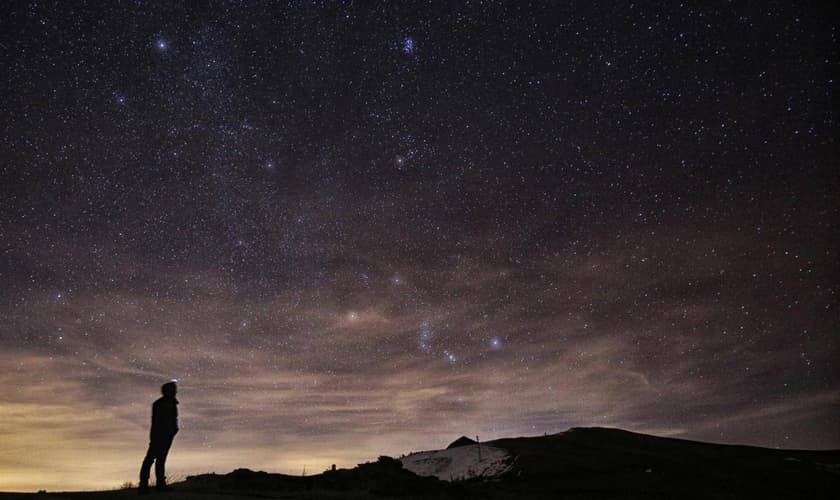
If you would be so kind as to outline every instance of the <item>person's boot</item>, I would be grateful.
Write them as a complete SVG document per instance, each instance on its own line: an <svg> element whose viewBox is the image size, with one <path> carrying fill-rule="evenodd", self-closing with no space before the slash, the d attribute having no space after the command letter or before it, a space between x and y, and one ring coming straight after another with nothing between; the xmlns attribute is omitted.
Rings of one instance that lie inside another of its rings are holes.
<svg viewBox="0 0 840 500"><path fill-rule="evenodd" d="M159 491L170 491L173 489L167 485L165 480L166 479L157 481L156 486L156 490Z"/></svg>
<svg viewBox="0 0 840 500"><path fill-rule="evenodd" d="M138 494L143 495L149 495L151 492L147 483L140 483L138 487Z"/></svg>

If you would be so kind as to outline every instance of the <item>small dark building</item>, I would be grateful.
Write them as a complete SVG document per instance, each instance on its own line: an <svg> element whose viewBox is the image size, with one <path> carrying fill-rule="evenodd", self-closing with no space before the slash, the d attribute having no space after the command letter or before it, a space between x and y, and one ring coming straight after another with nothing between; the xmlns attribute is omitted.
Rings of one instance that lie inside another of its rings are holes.
<svg viewBox="0 0 840 500"><path fill-rule="evenodd" d="M477 444L477 442L465 436L461 436L461 437L457 439L448 445L447 449L472 445Z"/></svg>

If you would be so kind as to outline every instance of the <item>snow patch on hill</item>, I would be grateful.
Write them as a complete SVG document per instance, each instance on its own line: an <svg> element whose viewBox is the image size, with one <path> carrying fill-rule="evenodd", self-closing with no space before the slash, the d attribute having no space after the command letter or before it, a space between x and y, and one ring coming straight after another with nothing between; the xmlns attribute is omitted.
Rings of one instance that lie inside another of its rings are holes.
<svg viewBox="0 0 840 500"><path fill-rule="evenodd" d="M403 467L420 476L434 476L439 479L448 481L484 477L491 477L499 475L508 469L512 461L511 456L503 449L484 445L480 446L481 459L479 459L479 445L470 445L455 448L414 453L404 457L401 460Z"/></svg>

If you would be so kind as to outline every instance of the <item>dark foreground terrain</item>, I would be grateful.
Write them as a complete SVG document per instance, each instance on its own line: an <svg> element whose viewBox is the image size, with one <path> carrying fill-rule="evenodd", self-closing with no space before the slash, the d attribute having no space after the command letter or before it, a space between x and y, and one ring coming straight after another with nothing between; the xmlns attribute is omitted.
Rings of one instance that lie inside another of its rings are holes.
<svg viewBox="0 0 840 500"><path fill-rule="evenodd" d="M781 499L840 498L840 450L822 451L777 450L744 446L720 445L650 436L615 429L577 428L557 435L528 438L502 439L486 444L506 449L514 457L507 473L490 480L474 480L451 483L417 476L402 468L399 461L387 457L355 467L304 477L265 473L241 469L225 475L209 474L188 477L186 481L176 484L172 492L155 494L145 498L193 500L203 498L225 500L264 498L325 500L334 499L435 498L516 499ZM23 494L0 494L0 500L11 498L57 498L87 500L138 497L135 489L103 492Z"/></svg>

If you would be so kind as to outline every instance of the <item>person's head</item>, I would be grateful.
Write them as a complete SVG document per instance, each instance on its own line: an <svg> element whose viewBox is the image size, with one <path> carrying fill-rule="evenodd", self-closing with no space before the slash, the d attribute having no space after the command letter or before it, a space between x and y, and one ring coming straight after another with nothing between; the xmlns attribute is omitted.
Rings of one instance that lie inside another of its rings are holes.
<svg viewBox="0 0 840 500"><path fill-rule="evenodd" d="M161 391L164 397L175 397L177 390L177 385L175 381L171 381L166 383L161 386Z"/></svg>

